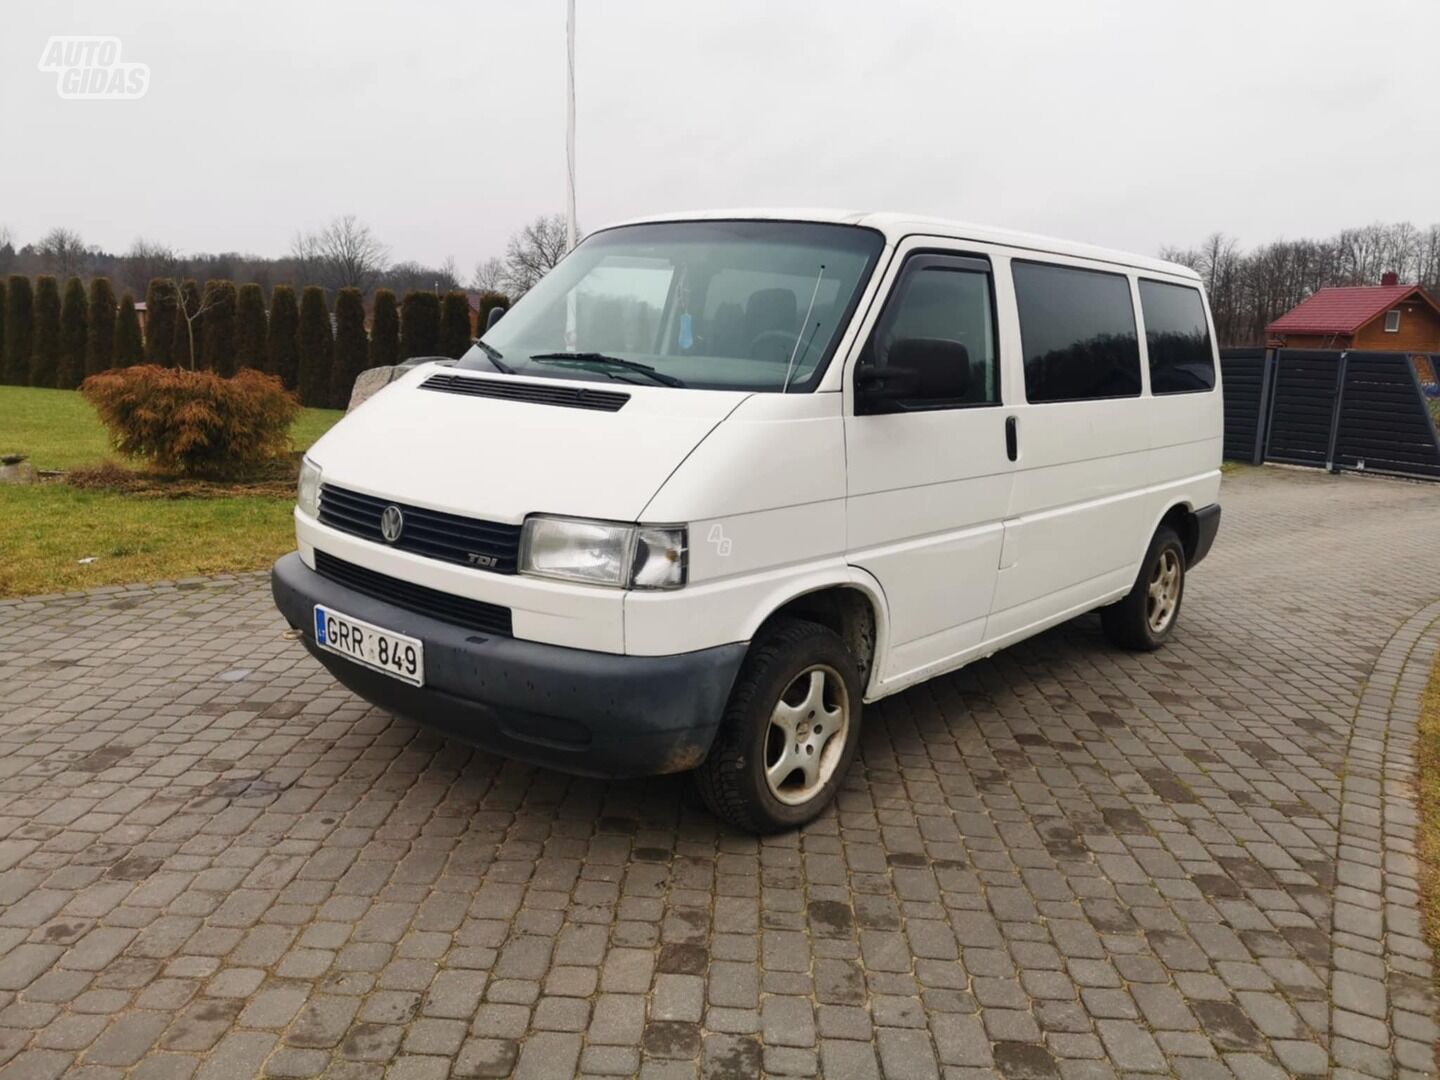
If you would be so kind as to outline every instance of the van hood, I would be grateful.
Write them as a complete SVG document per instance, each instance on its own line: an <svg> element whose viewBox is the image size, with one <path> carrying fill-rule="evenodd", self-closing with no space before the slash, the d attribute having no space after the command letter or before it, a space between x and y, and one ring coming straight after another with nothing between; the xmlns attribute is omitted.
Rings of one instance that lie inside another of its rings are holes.
<svg viewBox="0 0 1440 1080"><path fill-rule="evenodd" d="M401 502L487 520L519 524L530 513L544 513L633 521L677 466L750 392L715 391L462 373L446 367L425 365L377 393L323 436L307 455L322 469L323 482ZM438 373L455 380L471 378L573 391L580 388L628 395L618 412L422 389L421 384Z"/></svg>

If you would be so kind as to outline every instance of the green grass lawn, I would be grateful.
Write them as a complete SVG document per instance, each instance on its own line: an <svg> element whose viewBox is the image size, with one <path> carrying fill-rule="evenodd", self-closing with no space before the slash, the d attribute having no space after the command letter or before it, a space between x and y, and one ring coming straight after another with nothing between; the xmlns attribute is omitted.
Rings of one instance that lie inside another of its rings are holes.
<svg viewBox="0 0 1440 1080"><path fill-rule="evenodd" d="M198 574L259 569L293 547L292 498L271 495L235 494L176 497L74 488L58 480L23 486L0 486L0 597L76 590L95 586L184 577ZM38 469L72 469L101 462L111 455L106 433L89 405L75 392L0 386L0 454L26 453ZM332 410L304 409L291 434L296 450L305 450L343 414Z"/></svg>
<svg viewBox="0 0 1440 1080"><path fill-rule="evenodd" d="M0 386L0 455L25 453L38 470L68 469L100 463L112 455L105 429L100 424L93 409L77 392L72 391ZM297 450L305 450L344 414L340 411L305 408L292 429L292 440Z"/></svg>
<svg viewBox="0 0 1440 1080"><path fill-rule="evenodd" d="M95 586L184 577L198 574L260 569L294 547L291 499L255 495L203 498L159 498L101 491L78 490L59 482L30 486L0 486L0 550L0 597L78 590Z"/></svg>

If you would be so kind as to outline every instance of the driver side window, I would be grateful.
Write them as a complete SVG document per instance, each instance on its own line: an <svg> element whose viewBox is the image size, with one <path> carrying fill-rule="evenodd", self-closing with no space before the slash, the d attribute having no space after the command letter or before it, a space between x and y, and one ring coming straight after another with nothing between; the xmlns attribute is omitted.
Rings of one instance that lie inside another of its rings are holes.
<svg viewBox="0 0 1440 1080"><path fill-rule="evenodd" d="M863 411L905 411L1000 404L1000 392L993 289L988 261L981 258L912 254L901 274L856 367L857 399L886 404Z"/></svg>

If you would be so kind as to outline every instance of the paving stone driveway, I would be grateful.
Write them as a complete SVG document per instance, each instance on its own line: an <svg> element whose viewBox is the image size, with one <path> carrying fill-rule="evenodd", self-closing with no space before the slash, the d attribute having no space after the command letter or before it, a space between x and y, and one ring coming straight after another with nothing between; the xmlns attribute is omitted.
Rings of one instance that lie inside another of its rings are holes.
<svg viewBox="0 0 1440 1080"><path fill-rule="evenodd" d="M718 830L677 779L605 784L547 773L471 752L372 709L337 688L283 631L259 576L0 605L0 1077L427 1077L521 1075L932 1077L1276 1076L1306 1074L1422 1075L1433 1067L1434 1005L1415 909L1408 765L1414 696L1437 639L1440 493L1435 487L1267 470L1227 478L1221 543L1192 581L1178 639L1154 656L1114 653L1088 617L869 711L862 757L837 808L804 833L758 841Z"/></svg>

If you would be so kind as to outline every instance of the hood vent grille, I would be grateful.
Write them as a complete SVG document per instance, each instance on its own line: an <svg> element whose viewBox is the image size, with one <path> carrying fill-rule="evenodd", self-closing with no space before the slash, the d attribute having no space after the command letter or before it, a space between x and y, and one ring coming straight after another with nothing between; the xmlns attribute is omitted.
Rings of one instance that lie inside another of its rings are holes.
<svg viewBox="0 0 1440 1080"><path fill-rule="evenodd" d="M464 395L608 412L617 412L630 400L629 395L621 392L594 389L587 387L563 387L519 381L509 377L504 380L461 376L450 374L434 374L419 385L421 389Z"/></svg>

